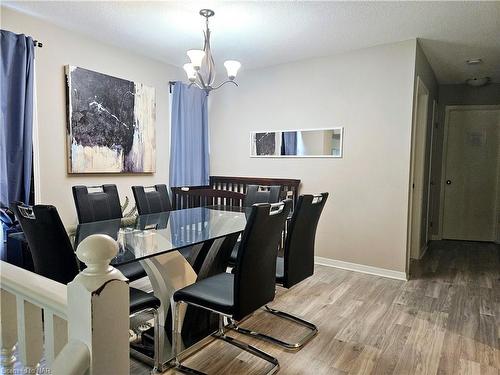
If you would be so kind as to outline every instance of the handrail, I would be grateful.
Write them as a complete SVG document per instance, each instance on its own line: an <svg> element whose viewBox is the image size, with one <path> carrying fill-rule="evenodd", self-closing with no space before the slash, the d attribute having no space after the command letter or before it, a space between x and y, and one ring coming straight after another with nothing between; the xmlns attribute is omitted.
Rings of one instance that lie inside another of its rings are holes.
<svg viewBox="0 0 500 375"><path fill-rule="evenodd" d="M66 285L52 280L2 261L0 263L0 297L1 301L0 328L0 361L10 374L17 360L27 368L35 368L44 357L48 372L55 374L124 374L129 372L129 342L127 332L129 325L129 296L127 280L118 270L110 266L110 260L118 254L118 243L110 237L99 233L88 237L81 242L76 251L77 258L88 266Z"/></svg>
<svg viewBox="0 0 500 375"><path fill-rule="evenodd" d="M82 375L86 374L90 364L90 354L88 346L83 342L76 340L70 340L64 347L54 362L52 368L52 374L57 375L64 375L68 374L75 375Z"/></svg>
<svg viewBox="0 0 500 375"><path fill-rule="evenodd" d="M4 261L0 261L0 284L1 288L13 294L23 296L24 299L37 306L51 310L56 315L64 319L67 319L67 287L63 284L34 273L13 265Z"/></svg>

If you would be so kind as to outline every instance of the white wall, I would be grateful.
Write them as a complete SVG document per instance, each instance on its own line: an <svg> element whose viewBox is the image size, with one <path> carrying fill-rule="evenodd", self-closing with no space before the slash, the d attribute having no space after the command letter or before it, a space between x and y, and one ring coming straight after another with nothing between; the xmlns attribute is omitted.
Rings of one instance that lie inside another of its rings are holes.
<svg viewBox="0 0 500 375"><path fill-rule="evenodd" d="M301 193L309 193L326 191L331 194L318 229L315 255L323 257L405 272L412 107L415 66L416 40L389 44L330 57L308 60L255 70L242 71L238 78L239 87L226 87L211 94L211 104L209 116L211 131L211 172L215 175L278 177L298 178L302 180ZM249 158L249 132L253 130L276 129L324 128L344 126L344 155L343 159L271 158Z"/></svg>
<svg viewBox="0 0 500 375"><path fill-rule="evenodd" d="M43 48L36 48L36 59L38 106L38 121L39 127L41 186L38 195L40 203L56 205L63 220L67 225L76 222L76 215L70 186L79 184L88 185L111 183L117 184L123 201L126 194L133 203L133 197L130 187L134 185L149 185L155 183L168 183L169 139L169 114L168 81L181 77L183 73L179 69L116 47L108 45L73 32L59 28L42 20L1 7L1 27L12 32L29 35L43 43ZM156 173L152 175L110 175L72 176L67 174L66 131L66 88L64 66L70 64L118 77L143 83L156 88L156 154L157 162Z"/></svg>

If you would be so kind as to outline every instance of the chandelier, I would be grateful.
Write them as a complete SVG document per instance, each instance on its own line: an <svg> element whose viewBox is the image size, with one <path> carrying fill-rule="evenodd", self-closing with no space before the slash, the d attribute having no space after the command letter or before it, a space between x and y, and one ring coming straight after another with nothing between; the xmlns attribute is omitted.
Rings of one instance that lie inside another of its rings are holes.
<svg viewBox="0 0 500 375"><path fill-rule="evenodd" d="M190 83L189 87L194 85L208 93L219 88L227 83L231 83L237 86L239 85L234 80L241 65L240 62L233 60L228 60L224 62L227 73L228 79L221 83L214 86L216 72L215 71L215 65L210 46L210 30L208 26L210 17L214 16L214 11L209 9L203 9L198 13L205 18L204 45L203 50L190 50L186 52L191 62L184 64L183 67Z"/></svg>

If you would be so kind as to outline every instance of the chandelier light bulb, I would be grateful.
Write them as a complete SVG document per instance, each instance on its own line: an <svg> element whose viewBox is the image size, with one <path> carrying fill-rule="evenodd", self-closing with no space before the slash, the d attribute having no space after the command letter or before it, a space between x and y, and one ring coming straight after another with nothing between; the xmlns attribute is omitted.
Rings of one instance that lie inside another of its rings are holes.
<svg viewBox="0 0 500 375"><path fill-rule="evenodd" d="M204 57L205 57L205 51L201 50L191 50L187 51L187 54L190 59L194 69L198 71L201 67L202 62Z"/></svg>
<svg viewBox="0 0 500 375"><path fill-rule="evenodd" d="M239 68L240 70L241 64L239 61L233 60L228 60L224 62L224 65L227 71L228 78L231 80L233 80L236 78Z"/></svg>
<svg viewBox="0 0 500 375"><path fill-rule="evenodd" d="M184 69L190 82L194 82L196 79L196 71L194 68L192 63L187 63L183 65L183 69Z"/></svg>

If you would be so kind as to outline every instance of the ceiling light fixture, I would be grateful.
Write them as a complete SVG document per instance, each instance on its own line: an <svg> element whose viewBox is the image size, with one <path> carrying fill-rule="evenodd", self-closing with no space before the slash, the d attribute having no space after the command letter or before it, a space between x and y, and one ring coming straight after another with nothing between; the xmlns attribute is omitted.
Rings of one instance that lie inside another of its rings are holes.
<svg viewBox="0 0 500 375"><path fill-rule="evenodd" d="M216 86L214 86L216 72L214 60L211 52L210 41L210 30L208 26L210 17L214 16L214 11L209 9L203 9L199 12L201 16L205 17L204 45L203 50L190 50L186 52L191 62L187 63L183 66L190 84L189 86L195 85L206 92L208 96L210 91L215 90L227 83L232 83L237 86L239 85L234 80L241 65L240 62L233 60L228 60L224 62L228 77L228 79Z"/></svg>
<svg viewBox="0 0 500 375"><path fill-rule="evenodd" d="M466 82L469 86L478 87L484 86L485 85L489 83L491 79L490 77L482 77L478 78L474 77L473 78L467 79Z"/></svg>

